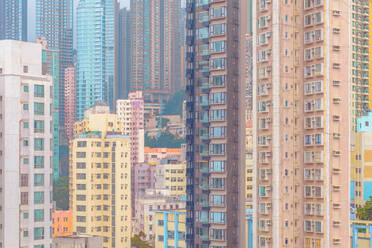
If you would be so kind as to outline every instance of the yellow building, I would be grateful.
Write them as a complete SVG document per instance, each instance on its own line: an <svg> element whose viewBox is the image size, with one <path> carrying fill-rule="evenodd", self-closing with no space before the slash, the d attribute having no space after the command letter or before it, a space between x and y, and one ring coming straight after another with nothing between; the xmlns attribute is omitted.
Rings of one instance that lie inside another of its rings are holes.
<svg viewBox="0 0 372 248"><path fill-rule="evenodd" d="M131 180L130 157L130 141L129 137L122 135L122 125L115 114L110 114L108 106L98 105L85 112L84 120L76 123L74 127L74 138L70 144L70 207L73 213L73 232L80 234L98 235L103 237L103 248L120 247L130 247L131 229Z"/></svg>
<svg viewBox="0 0 372 248"><path fill-rule="evenodd" d="M186 211L184 210L169 211L165 210L155 210L155 248L172 247L185 248L186 246L185 242L186 230L185 226L186 216Z"/></svg>
<svg viewBox="0 0 372 248"><path fill-rule="evenodd" d="M156 180L155 187L158 189L166 189L170 191L170 196L186 196L186 164L177 162L175 163L170 163L160 164L156 166Z"/></svg>

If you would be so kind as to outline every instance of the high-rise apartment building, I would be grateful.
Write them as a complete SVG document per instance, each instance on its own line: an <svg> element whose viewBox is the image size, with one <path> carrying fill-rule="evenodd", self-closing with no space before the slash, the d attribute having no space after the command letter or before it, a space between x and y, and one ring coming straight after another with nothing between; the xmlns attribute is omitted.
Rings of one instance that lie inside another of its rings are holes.
<svg viewBox="0 0 372 248"><path fill-rule="evenodd" d="M70 141L73 137L73 126L76 120L76 68L74 67L69 67L65 69L65 74L64 78L65 80L64 84L65 90L65 127L66 135Z"/></svg>
<svg viewBox="0 0 372 248"><path fill-rule="evenodd" d="M131 161L132 165L138 163L144 162L144 103L141 91L130 92L127 100L117 100L116 111L119 119L123 125L123 133L131 137Z"/></svg>
<svg viewBox="0 0 372 248"><path fill-rule="evenodd" d="M256 247L346 247L349 243L349 223L350 201L345 196L349 194L349 137L351 124L349 106L351 106L350 89L351 76L350 71L351 51L349 22L352 14L350 2L339 3L331 0L279 1L253 1L253 78L253 128L254 190L253 242Z"/></svg>
<svg viewBox="0 0 372 248"><path fill-rule="evenodd" d="M245 247L245 234L239 232L245 229L244 216L244 177L245 173L244 138L244 115L240 106L243 101L245 88L241 86L239 69L240 31L240 4L244 5L245 1L233 0L210 1L206 0L197 1L193 0L187 0L186 5L187 16L186 21L187 28L186 37L187 46L186 51L187 66L186 75L187 108L186 130L187 152L187 184L186 193L187 197L186 242L188 247Z"/></svg>
<svg viewBox="0 0 372 248"><path fill-rule="evenodd" d="M2 157L0 179L1 184L0 203L1 207L0 220L1 228L0 233L1 247L49 247L51 243L52 184L53 176L53 170L51 166L53 157L53 136L52 129L53 117L51 107L53 102L52 77L44 74L42 68L42 46L38 44L6 40L0 42L0 87L1 117L0 128L1 132L0 147Z"/></svg>
<svg viewBox="0 0 372 248"><path fill-rule="evenodd" d="M366 115L369 109L369 67L370 58L369 49L370 30L369 25L370 6L368 1L352 1L350 10L351 11L350 15L352 19L351 30L352 53L351 60L351 78L352 82L351 89L351 119L352 125L351 127L352 131L356 132L356 122L359 117L363 115Z"/></svg>
<svg viewBox="0 0 372 248"><path fill-rule="evenodd" d="M64 128L64 118L65 116L64 111L65 107L64 102L64 72L67 67L73 66L73 0L35 0L36 20L35 26L36 30L35 34L37 39L43 37L47 42L49 49L56 50L59 54L59 89L58 87L59 93L57 99L53 101L59 105L59 125Z"/></svg>
<svg viewBox="0 0 372 248"><path fill-rule="evenodd" d="M132 209L134 214L135 202L135 194L136 196L135 187L136 183L135 170L136 165L144 162L144 103L141 91L138 91L129 93L129 99L125 100L118 100L116 106L117 115L122 124L123 133L129 136L130 138L131 163L132 187L131 186L132 192Z"/></svg>
<svg viewBox="0 0 372 248"><path fill-rule="evenodd" d="M117 20L117 56L117 71L116 69L117 76L116 95L116 99L125 99L128 97L130 86L130 35L130 11L125 7L119 10L118 9Z"/></svg>
<svg viewBox="0 0 372 248"><path fill-rule="evenodd" d="M76 37L77 43L77 70L76 74L77 86L77 119L82 120L85 110L90 108L100 101L109 104L111 109L114 109L115 101L114 93L115 89L115 37L117 0L111 0L102 1L88 0L84 1L80 0L77 9Z"/></svg>
<svg viewBox="0 0 372 248"><path fill-rule="evenodd" d="M0 3L0 40L6 39L27 41L27 0L2 0Z"/></svg>
<svg viewBox="0 0 372 248"><path fill-rule="evenodd" d="M50 49L47 42L45 38L37 38L36 42L42 44L42 61L43 65L42 69L43 73L52 76L53 80L53 86L52 90L53 102L52 108L53 116L53 163L53 169L54 179L57 179L59 176L60 168L59 161L60 163L59 150L60 139L59 126L59 78L60 80L59 73L60 65L59 52L56 50Z"/></svg>
<svg viewBox="0 0 372 248"><path fill-rule="evenodd" d="M183 88L183 84L181 63L182 57L183 29L181 1L169 0L147 0L143 1L137 0L131 0L130 38L131 52L130 90L143 90L145 101L161 104L162 101L168 99L169 95Z"/></svg>
<svg viewBox="0 0 372 248"><path fill-rule="evenodd" d="M75 123L74 130L74 138L70 144L70 209L72 209L73 223L73 232L84 234L103 236L103 248L130 247L131 229L131 178L130 155L130 141L129 137L123 134L122 123L115 114L110 114L109 106L99 104L85 111L85 116L82 121Z"/></svg>

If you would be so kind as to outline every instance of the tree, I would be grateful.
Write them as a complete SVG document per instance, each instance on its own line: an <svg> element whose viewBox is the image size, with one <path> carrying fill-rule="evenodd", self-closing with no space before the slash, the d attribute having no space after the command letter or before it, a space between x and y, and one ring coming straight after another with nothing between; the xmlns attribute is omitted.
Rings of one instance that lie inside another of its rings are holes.
<svg viewBox="0 0 372 248"><path fill-rule="evenodd" d="M134 235L131 239L131 247L134 248L154 248L148 242L144 240L146 238L146 234L144 232L140 232L139 234Z"/></svg>
<svg viewBox="0 0 372 248"><path fill-rule="evenodd" d="M181 144L185 143L185 139L181 138L178 138L172 134L167 132L162 132L160 136L158 137L149 137L146 133L145 136L145 146L147 146L153 148L180 148L181 146Z"/></svg>
<svg viewBox="0 0 372 248"><path fill-rule="evenodd" d="M61 177L54 181L53 186L53 200L57 202L56 203L57 209L66 210L70 209L69 208L69 180L68 176L63 176L65 177Z"/></svg>
<svg viewBox="0 0 372 248"><path fill-rule="evenodd" d="M357 209L357 215L360 220L372 220L372 198L370 195L370 200L366 201L365 205L364 206Z"/></svg>
<svg viewBox="0 0 372 248"><path fill-rule="evenodd" d="M164 108L163 115L182 115L182 110L183 102L186 98L186 94L184 90L179 90L181 91L178 91L171 97L167 103Z"/></svg>

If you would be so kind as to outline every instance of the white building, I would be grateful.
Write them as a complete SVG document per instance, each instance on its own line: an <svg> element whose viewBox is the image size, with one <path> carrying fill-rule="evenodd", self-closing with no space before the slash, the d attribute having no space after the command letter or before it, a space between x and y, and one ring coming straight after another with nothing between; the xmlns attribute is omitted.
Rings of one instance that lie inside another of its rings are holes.
<svg viewBox="0 0 372 248"><path fill-rule="evenodd" d="M51 246L51 235L52 183L51 179L53 175L52 165L52 154L53 148L51 128L52 122L51 100L52 80L50 76L42 75L42 48L40 44L17 41L3 40L0 44L0 210L0 247L13 248L25 247L30 248L46 248Z"/></svg>

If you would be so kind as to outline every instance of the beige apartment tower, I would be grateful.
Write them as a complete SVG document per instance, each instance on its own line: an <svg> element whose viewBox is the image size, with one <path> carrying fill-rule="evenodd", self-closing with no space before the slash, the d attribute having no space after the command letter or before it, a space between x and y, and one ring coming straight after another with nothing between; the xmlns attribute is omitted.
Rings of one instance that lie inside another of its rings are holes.
<svg viewBox="0 0 372 248"><path fill-rule="evenodd" d="M99 236L103 237L103 248L130 247L131 229L131 180L130 157L130 137L123 135L123 125L115 114L110 114L109 106L101 105L97 105L85 111L84 120L75 123L74 130L74 137L70 144L70 173L69 177L70 191L70 209L72 209L73 219L73 232L79 234L86 234Z"/></svg>
<svg viewBox="0 0 372 248"><path fill-rule="evenodd" d="M350 90L350 37L349 28L351 1L325 0L278 1L261 0L252 2L253 16L253 62L253 118L254 148L253 157L255 166L254 175L254 227L253 234L255 247L320 247L324 248L337 247L347 247L349 243L349 165L350 100L349 96Z"/></svg>

